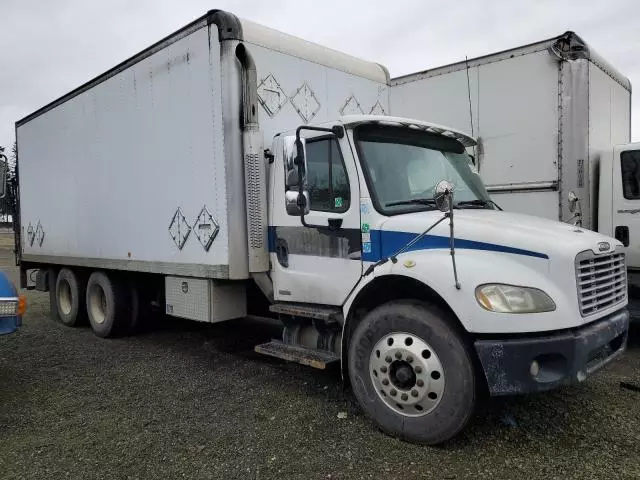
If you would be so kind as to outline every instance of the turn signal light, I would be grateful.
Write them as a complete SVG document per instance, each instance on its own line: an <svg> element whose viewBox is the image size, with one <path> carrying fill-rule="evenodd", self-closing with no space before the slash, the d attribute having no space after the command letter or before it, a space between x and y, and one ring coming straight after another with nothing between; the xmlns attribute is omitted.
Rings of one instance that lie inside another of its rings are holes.
<svg viewBox="0 0 640 480"><path fill-rule="evenodd" d="M21 316L26 312L26 308L27 304L25 295L20 295L18 298L18 304L16 312L16 315Z"/></svg>

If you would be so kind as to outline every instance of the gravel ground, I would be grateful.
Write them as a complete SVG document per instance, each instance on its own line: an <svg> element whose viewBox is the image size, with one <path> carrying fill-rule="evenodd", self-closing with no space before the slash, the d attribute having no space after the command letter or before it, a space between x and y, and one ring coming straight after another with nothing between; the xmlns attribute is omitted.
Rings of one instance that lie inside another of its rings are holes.
<svg viewBox="0 0 640 480"><path fill-rule="evenodd" d="M321 372L253 354L253 346L278 334L274 325L251 320L211 326L157 318L152 329L133 337L105 341L95 337L88 327L71 329L48 319L48 295L30 291L28 312L22 329L16 334L0 337L0 479L57 479L61 478L140 479L152 478L299 479L374 478L378 479L541 478L640 478L640 393L620 388L621 380L640 385L640 328L635 329L626 356L581 385L546 394L496 400L481 406L474 421L464 433L444 447L422 447L392 439L379 432L362 414L349 391L343 389L338 371ZM9 248L0 251L0 267L16 275Z"/></svg>

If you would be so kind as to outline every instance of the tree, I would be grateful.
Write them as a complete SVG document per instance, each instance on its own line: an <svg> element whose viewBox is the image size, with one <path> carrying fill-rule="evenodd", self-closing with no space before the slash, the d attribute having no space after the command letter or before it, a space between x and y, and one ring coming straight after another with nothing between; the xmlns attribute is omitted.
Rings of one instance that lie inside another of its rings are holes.
<svg viewBox="0 0 640 480"><path fill-rule="evenodd" d="M17 180L16 175L17 153L17 146L15 142L12 146L10 155L6 155L5 151L5 147L0 146L0 156L5 157L1 159L4 160L6 157L7 165L7 178L6 193L4 198L0 200L0 223L12 223L14 217L17 210Z"/></svg>

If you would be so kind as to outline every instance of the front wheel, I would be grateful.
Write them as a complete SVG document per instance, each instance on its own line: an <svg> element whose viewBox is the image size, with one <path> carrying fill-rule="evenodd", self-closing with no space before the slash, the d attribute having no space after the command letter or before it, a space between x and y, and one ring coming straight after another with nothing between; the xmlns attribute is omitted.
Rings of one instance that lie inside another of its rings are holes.
<svg viewBox="0 0 640 480"><path fill-rule="evenodd" d="M451 438L461 431L472 416L475 403L475 380L473 364L464 343L452 326L450 317L435 306L406 301L399 301L380 306L366 315L356 329L350 340L349 355L349 374L355 395L366 414L376 422L383 431L406 440L428 444L439 444Z"/></svg>

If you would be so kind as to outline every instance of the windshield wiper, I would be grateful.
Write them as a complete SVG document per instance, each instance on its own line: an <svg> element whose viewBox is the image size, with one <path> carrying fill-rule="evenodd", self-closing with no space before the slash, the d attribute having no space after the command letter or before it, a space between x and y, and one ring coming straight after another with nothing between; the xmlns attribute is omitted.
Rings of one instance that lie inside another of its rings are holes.
<svg viewBox="0 0 640 480"><path fill-rule="evenodd" d="M402 200L386 203L385 207L416 204L423 205L435 205L435 200L432 198L417 198L415 199Z"/></svg>
<svg viewBox="0 0 640 480"><path fill-rule="evenodd" d="M489 205L495 206L498 210L502 211L502 208L498 205L492 200L473 199L475 200L458 201L455 205L460 207L465 206L480 206L485 207Z"/></svg>

